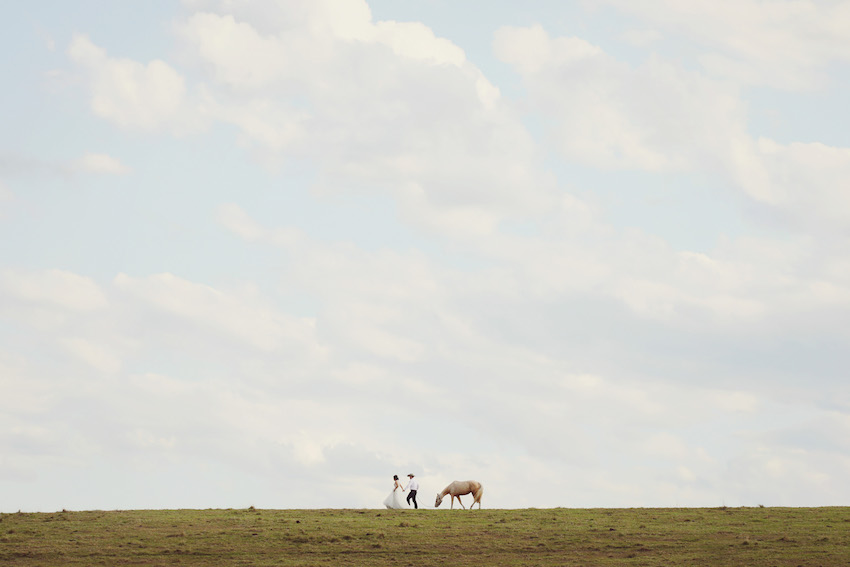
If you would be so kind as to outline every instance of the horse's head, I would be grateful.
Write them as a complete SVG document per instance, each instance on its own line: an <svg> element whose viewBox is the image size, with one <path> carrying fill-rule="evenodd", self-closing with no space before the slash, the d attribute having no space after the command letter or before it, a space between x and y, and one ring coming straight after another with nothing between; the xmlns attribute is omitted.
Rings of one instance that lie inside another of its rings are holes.
<svg viewBox="0 0 850 567"><path fill-rule="evenodd" d="M443 498L442 497L439 493L436 497L435 508L440 506L441 503Z"/></svg>

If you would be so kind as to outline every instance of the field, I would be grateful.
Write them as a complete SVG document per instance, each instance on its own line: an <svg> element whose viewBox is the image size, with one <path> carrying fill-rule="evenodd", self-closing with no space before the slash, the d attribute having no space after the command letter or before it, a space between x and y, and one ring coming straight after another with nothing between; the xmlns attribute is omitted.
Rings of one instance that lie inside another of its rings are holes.
<svg viewBox="0 0 850 567"><path fill-rule="evenodd" d="M586 566L599 565L682 566L686 565L771 566L850 566L850 508L821 508L606 509L434 510L213 510L105 511L0 514L0 564L7 566L140 565L373 566Z"/></svg>

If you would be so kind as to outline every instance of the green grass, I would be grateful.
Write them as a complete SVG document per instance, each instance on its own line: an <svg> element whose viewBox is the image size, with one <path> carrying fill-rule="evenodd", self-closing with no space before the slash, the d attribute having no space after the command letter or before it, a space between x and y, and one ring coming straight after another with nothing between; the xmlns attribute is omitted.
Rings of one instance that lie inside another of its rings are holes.
<svg viewBox="0 0 850 567"><path fill-rule="evenodd" d="M0 514L0 565L115 565L436 566L578 566L605 565L676 566L693 565L766 566L850 566L850 508L819 508L622 509L421 510L198 510L82 512Z"/></svg>

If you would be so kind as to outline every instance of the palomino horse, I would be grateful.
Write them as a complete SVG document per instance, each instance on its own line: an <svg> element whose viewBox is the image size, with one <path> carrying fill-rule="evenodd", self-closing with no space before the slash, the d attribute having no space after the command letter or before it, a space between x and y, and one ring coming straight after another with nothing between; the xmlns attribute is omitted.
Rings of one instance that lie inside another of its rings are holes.
<svg viewBox="0 0 850 567"><path fill-rule="evenodd" d="M479 482L472 480L467 481L454 481L447 486L442 492L438 494L436 498L435 507L439 507L445 495L451 495L451 507L453 510L453 502L456 497L461 507L465 509L461 501L460 496L469 494L473 494L473 502L470 506L470 511L476 502L479 504L479 509L481 509L481 498L483 494L483 486Z"/></svg>

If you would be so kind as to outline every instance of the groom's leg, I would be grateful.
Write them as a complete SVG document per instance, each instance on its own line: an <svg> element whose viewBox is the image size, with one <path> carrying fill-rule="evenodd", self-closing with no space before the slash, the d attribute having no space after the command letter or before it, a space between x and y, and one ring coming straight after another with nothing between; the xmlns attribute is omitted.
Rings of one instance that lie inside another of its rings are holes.
<svg viewBox="0 0 850 567"><path fill-rule="evenodd" d="M414 505L415 509L418 509L418 504L416 500L416 496L417 492L416 490L411 490L408 498L412 498Z"/></svg>

